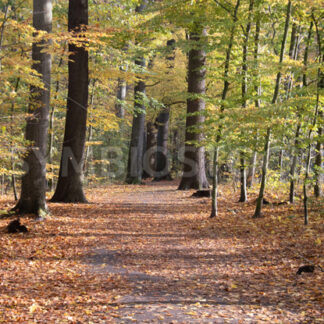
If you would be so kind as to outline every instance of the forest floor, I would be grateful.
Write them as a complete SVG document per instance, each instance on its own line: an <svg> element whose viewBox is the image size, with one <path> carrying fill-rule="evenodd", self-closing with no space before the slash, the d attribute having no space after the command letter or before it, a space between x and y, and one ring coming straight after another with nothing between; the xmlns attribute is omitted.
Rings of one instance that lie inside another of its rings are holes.
<svg viewBox="0 0 324 324"><path fill-rule="evenodd" d="M238 203L238 193L234 193L231 187L222 187L219 200L220 210L218 218L209 219L210 202L208 198L191 198L193 191L177 191L175 182L161 182L139 186L115 185L87 190L87 196L92 203L86 204L48 204L52 214L46 221L36 223L31 216L26 215L20 221L30 229L28 234L5 234L5 228L9 219L0 219L0 322L11 323L229 323L324 323L324 273L316 266L314 273L307 273L297 276L296 272L300 266L310 263L324 267L324 237L323 212L318 203L310 213L310 226L304 226L301 205L265 205L264 218L252 220L255 196L251 196L248 203ZM7 196L0 199L0 209L8 209L14 204Z"/></svg>

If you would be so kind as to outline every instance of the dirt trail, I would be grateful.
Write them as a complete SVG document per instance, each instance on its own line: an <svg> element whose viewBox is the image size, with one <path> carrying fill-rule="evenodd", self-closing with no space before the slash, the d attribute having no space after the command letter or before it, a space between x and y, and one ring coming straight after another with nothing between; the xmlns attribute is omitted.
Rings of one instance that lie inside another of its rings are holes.
<svg viewBox="0 0 324 324"><path fill-rule="evenodd" d="M277 246L261 246L244 226L233 237L231 232L222 226L218 219L213 222L208 219L209 209L209 200L190 198L192 192L176 191L176 184L162 183L141 186L123 191L116 190L98 211L99 214L105 209L109 216L103 219L107 227L106 235L111 238L108 246L98 246L87 260L92 272L100 274L119 275L125 279L130 290L126 295L122 293L111 306L116 307L111 311L112 323L243 323L277 322L298 323L300 319L294 307L294 297L289 294L289 286L293 285L293 281L287 285L281 285L287 278L276 282L276 270L274 264L285 260L275 261ZM226 203L220 198L221 211L231 215L239 213L239 208ZM282 304L278 305L279 296L286 298Z"/></svg>

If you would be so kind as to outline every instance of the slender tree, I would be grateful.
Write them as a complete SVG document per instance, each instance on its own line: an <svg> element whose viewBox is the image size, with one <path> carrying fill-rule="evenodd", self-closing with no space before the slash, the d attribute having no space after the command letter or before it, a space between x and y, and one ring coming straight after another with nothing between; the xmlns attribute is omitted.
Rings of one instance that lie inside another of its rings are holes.
<svg viewBox="0 0 324 324"><path fill-rule="evenodd" d="M250 0L248 12L248 22L244 31L243 51L242 62L242 108L246 108L247 104L248 80L248 61L247 63L248 55L248 49L249 37L251 28L252 20L252 16L254 4L254 0ZM245 155L242 150L240 153L240 172L241 186L239 202L243 202L247 201L247 183L246 174L245 159Z"/></svg>
<svg viewBox="0 0 324 324"><path fill-rule="evenodd" d="M254 76L256 84L255 83L254 89L256 94L255 105L255 107L259 110L260 106L261 86L259 78L259 51L260 29L260 11L258 10L256 14L255 32L254 43L254 52L253 56L254 60ZM254 183L255 172L256 168L257 154L255 148L252 154L251 161L247 178L247 187L251 187ZM260 3L259 1L258 4Z"/></svg>
<svg viewBox="0 0 324 324"><path fill-rule="evenodd" d="M237 0L235 8L233 14L233 22L230 32L230 36L225 59L223 80L224 80L222 95L222 103L220 109L220 119L223 119L225 107L224 103L227 97L228 92L230 83L229 82L229 71L234 40L235 33L236 29L236 25L238 18L238 12L240 5L240 0ZM219 152L219 144L221 140L222 134L222 128L221 125L218 129L216 137L216 143L214 148L213 157L213 174L212 197L212 206L210 218L216 217L218 213L218 198L217 200L218 192L218 168L219 160L218 162ZM231 11L230 14L232 15Z"/></svg>
<svg viewBox="0 0 324 324"><path fill-rule="evenodd" d="M321 81L321 76L322 78L321 72L322 54L321 39L320 39L318 23L313 14L312 13L312 17L316 30L318 50L318 56L319 66L317 72L316 96L316 100L313 119L312 123L312 127L310 127L308 134L308 143L306 160L305 171L305 175L303 185L303 190L304 198L303 196L304 214L304 225L308 225L309 221L308 206L308 200L307 187L309 179L312 145L311 141L312 137L313 130L317 123L318 118L320 109L320 103Z"/></svg>
<svg viewBox="0 0 324 324"><path fill-rule="evenodd" d="M255 211L253 218L257 218L261 217L266 181L266 177L267 173L270 150L271 132L271 128L268 126L265 138L264 155L262 168L261 183ZM286 17L283 37L281 45L281 48L279 62L280 66L283 63L286 44L289 27L291 12L291 7L292 5L291 0L289 0L287 6ZM280 70L278 71L276 80L275 85L274 94L272 99L272 103L274 106L277 102L279 95L282 74Z"/></svg>
<svg viewBox="0 0 324 324"><path fill-rule="evenodd" d="M322 157L322 144L323 128L322 124L318 126L317 136L318 134L318 139L316 144L315 159L315 178L314 193L315 197L319 198L322 194L321 185L321 171L323 158ZM313 19L315 23L318 53L318 59L320 65L324 60L324 56L321 36L319 28L319 21L315 18L313 13ZM317 91L318 94L323 93L324 85L324 74L319 67L318 73L318 77L317 84L318 82ZM319 109L318 115L322 120L323 116L323 109Z"/></svg>
<svg viewBox="0 0 324 324"><path fill-rule="evenodd" d="M21 213L33 213L41 217L45 216L47 209L45 198L46 186L46 166L47 138L49 114L50 91L51 71L51 55L44 51L44 47L48 42L42 41L33 44L32 49L33 69L38 72L44 84L44 88L40 88L35 86L31 87L30 101L28 109L29 116L27 119L25 138L32 143L24 159L26 171L22 178L21 193L20 199L14 209ZM33 0L33 25L36 30L51 32L52 26L52 4L51 0Z"/></svg>
<svg viewBox="0 0 324 324"><path fill-rule="evenodd" d="M300 149L299 148L301 128L300 112L298 110L297 112L297 119L298 117L297 125L295 133L294 145L293 152L293 156L291 165L290 170L290 184L289 201L290 203L294 203L295 191L295 185L296 181L295 176L297 161ZM304 67L304 71L302 80L302 84L303 88L307 88L307 75L306 73L308 64L308 60L309 48L312 36L313 22L312 20L309 27L309 28L304 54L303 63Z"/></svg>
<svg viewBox="0 0 324 324"><path fill-rule="evenodd" d="M88 0L70 0L68 14L68 30L73 34L73 39L69 44L68 83L68 91L66 121L59 175L57 186L54 195L51 200L53 202L78 202L82 203L87 201L83 191L83 186L82 182L86 133L87 110L88 104L88 86L89 82L88 69L88 53L83 43L80 43L80 38L87 28L88 22Z"/></svg>

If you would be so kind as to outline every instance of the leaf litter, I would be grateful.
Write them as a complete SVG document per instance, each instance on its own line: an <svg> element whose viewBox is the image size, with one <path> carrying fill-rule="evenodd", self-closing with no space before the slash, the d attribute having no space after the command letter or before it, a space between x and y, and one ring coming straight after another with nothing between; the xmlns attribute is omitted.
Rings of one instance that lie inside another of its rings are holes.
<svg viewBox="0 0 324 324"><path fill-rule="evenodd" d="M303 224L301 205L264 206L264 219L252 220L254 205L252 196L248 203L240 204L230 188L225 186L219 199L220 215L215 219L209 219L210 202L208 198L191 198L193 191L177 191L175 182L158 182L140 186L118 185L88 190L89 204L49 204L52 214L45 222L34 222L30 214L22 218L22 223L27 225L30 233L9 235L5 233L6 220L1 220L0 253L0 322L9 323L133 323L324 323L323 273L318 268L312 273L296 276L297 269L307 260L316 265L323 265L323 223L318 210L314 209L311 215L311 223L307 228ZM1 209L13 203L4 197L0 202Z"/></svg>

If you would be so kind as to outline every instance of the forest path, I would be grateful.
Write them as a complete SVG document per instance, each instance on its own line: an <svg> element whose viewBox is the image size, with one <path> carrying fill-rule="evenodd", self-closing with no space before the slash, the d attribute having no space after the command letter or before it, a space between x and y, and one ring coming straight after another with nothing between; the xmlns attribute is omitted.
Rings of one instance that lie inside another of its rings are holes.
<svg viewBox="0 0 324 324"><path fill-rule="evenodd" d="M252 219L255 195L250 194L248 203L238 203L238 192L233 192L233 187L228 185L220 186L219 216L210 220L210 198L191 198L193 191L178 191L176 182L160 182L137 186L131 185L113 185L85 190L90 203L84 204L49 203L51 214L44 222L36 222L33 215L21 216L21 222L29 228L29 233L7 234L6 229L9 219L0 219L0 323L67 323L71 324L94 323L323 323L324 313L324 285L323 274L317 267L314 273L296 276L296 271L305 261L300 255L307 257L310 263L323 266L324 230L320 204L315 204L311 211L308 227L303 226L302 205L264 206L264 219ZM8 209L15 204L11 197L0 197L0 209Z"/></svg>
<svg viewBox="0 0 324 324"><path fill-rule="evenodd" d="M104 205L99 207L98 214L107 214L102 220L106 227L105 235L109 237L109 244L97 245L88 259L92 272L102 275L118 275L125 279L129 291L120 293L115 303L109 304L116 307L111 314L113 323L257 323L264 321L279 322L286 320L291 323L295 323L294 300L281 280L276 282L275 269L265 272L266 268L281 261L276 260L276 246L262 246L250 232L254 232L245 224L238 224L237 228L229 228L219 220L208 220L210 204L210 200L191 198L193 191L176 191L176 183L152 183L142 186L116 188L109 196L109 201L101 201ZM224 198L220 197L221 215L227 214L234 223L245 205L235 203L225 202ZM278 306L278 298L285 295L285 307Z"/></svg>

